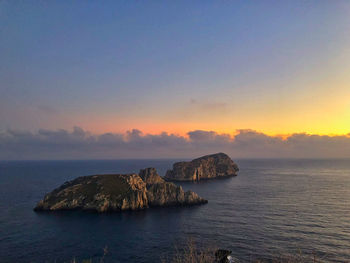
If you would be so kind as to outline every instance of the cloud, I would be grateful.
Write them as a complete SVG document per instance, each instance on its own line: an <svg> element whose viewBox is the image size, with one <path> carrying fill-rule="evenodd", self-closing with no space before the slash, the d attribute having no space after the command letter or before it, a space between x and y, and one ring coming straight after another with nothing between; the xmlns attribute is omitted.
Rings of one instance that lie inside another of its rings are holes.
<svg viewBox="0 0 350 263"><path fill-rule="evenodd" d="M79 127L74 127L72 131L63 130L48 130L42 129L35 133L26 131L10 130L0 131L0 160L40 159L102 159L125 158L190 158L206 154L218 152L225 152L233 158L350 158L350 135L336 136L327 136L303 134L293 134L285 138L277 136L271 136L252 130L238 130L236 135L222 134L212 131L197 130L188 132L186 137L165 132L158 134L144 134L141 130L134 129L124 133L106 133L98 135L88 132Z"/></svg>
<svg viewBox="0 0 350 263"><path fill-rule="evenodd" d="M190 102L190 105L193 110L197 110L211 112L213 111L218 112L226 112L228 104L226 102L208 101L202 101L192 98L191 98L189 102Z"/></svg>
<svg viewBox="0 0 350 263"><path fill-rule="evenodd" d="M58 112L58 110L51 106L42 104L43 105L38 105L37 108L38 111L39 109L39 112L50 115L55 114L59 113Z"/></svg>

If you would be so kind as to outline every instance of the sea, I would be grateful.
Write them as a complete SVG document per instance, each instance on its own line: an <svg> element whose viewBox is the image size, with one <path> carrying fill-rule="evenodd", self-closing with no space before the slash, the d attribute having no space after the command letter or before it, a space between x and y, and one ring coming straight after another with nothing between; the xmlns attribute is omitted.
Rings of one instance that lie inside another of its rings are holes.
<svg viewBox="0 0 350 263"><path fill-rule="evenodd" d="M209 201L208 204L190 207L153 208L140 211L102 214L76 211L70 212L38 213L33 211L33 207L44 195L65 182L80 176L107 173L136 173L142 168L155 166L162 177L176 160L96 160L74 161L0 161L0 262L80 262L85 259L97 262L158 262L171 258L175 251L180 251L189 242L195 243L198 248L218 248L231 250L234 258L241 262L251 262L256 259L272 260L284 255L314 256L322 262L350 262L350 160L254 159L238 159L239 173L236 177L180 184L186 190L191 189Z"/></svg>

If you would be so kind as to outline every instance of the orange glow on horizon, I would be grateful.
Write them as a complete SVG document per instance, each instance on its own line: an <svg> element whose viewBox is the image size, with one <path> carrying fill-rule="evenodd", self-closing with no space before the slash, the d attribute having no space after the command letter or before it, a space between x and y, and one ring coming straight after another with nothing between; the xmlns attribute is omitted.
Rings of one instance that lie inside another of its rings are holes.
<svg viewBox="0 0 350 263"><path fill-rule="evenodd" d="M270 136L275 137L279 137L283 139L286 139L292 135L295 134L322 135L327 136L350 136L350 129L339 129L339 132L329 132L325 131L305 130L288 131L284 132L279 131L244 128L231 129L226 127L221 128L217 127L216 129L208 125L201 125L196 127L190 124L175 123L171 125L165 125L161 123L156 124L132 125L126 128L122 128L118 125L112 125L100 126L96 127L87 125L88 126L81 126L86 130L96 134L111 133L125 133L134 129L140 130L144 135L148 134L152 134L154 135L163 133L172 134L188 137L188 132L197 130L210 131L216 132L218 134L227 134L233 137L238 134L240 130L250 130Z"/></svg>

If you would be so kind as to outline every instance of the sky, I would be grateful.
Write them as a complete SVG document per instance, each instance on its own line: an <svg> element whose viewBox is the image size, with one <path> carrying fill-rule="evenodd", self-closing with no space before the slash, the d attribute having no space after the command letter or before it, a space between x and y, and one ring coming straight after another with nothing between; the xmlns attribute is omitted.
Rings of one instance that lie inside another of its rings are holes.
<svg viewBox="0 0 350 263"><path fill-rule="evenodd" d="M350 1L342 1L248 1L103 1L4 1L0 2L0 159L113 158L179 157L225 150L235 157L350 157L349 143L350 121ZM103 148L105 137L112 141L113 149ZM297 148L306 140L310 148ZM263 144L262 149L256 149L256 139ZM239 143L243 136L247 141L244 147ZM86 149L97 152L88 155ZM148 154L145 145L154 153Z"/></svg>

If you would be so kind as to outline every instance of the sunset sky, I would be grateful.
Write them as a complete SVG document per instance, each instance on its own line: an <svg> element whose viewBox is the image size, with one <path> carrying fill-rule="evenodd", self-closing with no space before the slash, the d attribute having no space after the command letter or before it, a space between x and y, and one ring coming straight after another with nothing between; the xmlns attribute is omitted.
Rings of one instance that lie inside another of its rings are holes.
<svg viewBox="0 0 350 263"><path fill-rule="evenodd" d="M62 129L70 131L76 126L92 134L123 133L137 128L144 134L159 134L163 132L187 137L190 131L199 130L234 136L247 129L271 136L301 133L320 135L347 135L350 130L350 1L248 1L112 1L106 2L80 1L0 1L0 132L18 131L36 134L41 129L56 131Z"/></svg>

